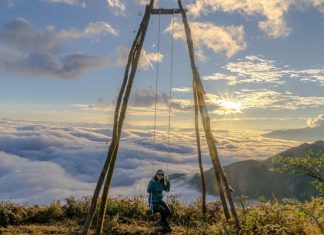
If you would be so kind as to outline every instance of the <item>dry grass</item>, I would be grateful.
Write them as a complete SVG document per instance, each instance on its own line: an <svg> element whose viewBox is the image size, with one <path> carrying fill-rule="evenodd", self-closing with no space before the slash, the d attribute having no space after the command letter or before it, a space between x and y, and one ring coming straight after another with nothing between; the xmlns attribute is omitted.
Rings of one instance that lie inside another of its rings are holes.
<svg viewBox="0 0 324 235"><path fill-rule="evenodd" d="M295 200L289 199L280 202L276 201L267 202L261 198L258 203L253 205L244 202L244 208L238 206L238 213L241 224L241 234L307 234L311 235L324 234L324 198L315 198L308 202L300 202ZM79 234L89 205L89 199L79 200L71 198L64 203L55 202L48 206L41 207L36 206L17 205L9 202L0 202L0 234ZM227 221L224 217L219 203L215 202L209 203L207 213L205 217L202 216L199 201L189 205L186 204L176 198L172 197L170 200L173 214L170 220L173 230L172 234L204 234L208 235L217 234L237 234L233 221ZM146 198L142 197L135 198L117 198L109 200L109 206L104 229L105 234L151 234L163 234L163 230L157 223L159 216L147 216Z"/></svg>

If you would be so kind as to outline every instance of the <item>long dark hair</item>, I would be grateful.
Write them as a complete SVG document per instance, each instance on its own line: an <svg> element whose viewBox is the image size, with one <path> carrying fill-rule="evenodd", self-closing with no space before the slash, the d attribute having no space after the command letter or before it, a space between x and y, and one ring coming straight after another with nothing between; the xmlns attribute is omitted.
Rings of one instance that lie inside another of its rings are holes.
<svg viewBox="0 0 324 235"><path fill-rule="evenodd" d="M159 174L157 173L161 173L160 172L164 174L164 171L162 169L158 169L154 177L153 176L154 180L158 181L157 175Z"/></svg>

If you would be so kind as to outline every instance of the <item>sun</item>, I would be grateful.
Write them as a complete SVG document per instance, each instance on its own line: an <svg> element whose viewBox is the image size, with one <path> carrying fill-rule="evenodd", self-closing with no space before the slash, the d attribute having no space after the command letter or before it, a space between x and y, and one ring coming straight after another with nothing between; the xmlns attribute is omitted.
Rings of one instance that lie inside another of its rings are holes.
<svg viewBox="0 0 324 235"><path fill-rule="evenodd" d="M224 99L219 102L219 104L223 110L225 114L241 113L242 112L241 109L242 109L241 102L232 100L228 100Z"/></svg>

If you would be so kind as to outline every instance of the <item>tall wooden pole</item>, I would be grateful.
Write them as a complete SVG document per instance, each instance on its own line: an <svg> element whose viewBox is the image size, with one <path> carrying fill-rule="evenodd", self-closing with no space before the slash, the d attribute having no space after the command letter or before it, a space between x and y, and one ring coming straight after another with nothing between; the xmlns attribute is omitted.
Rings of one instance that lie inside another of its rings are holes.
<svg viewBox="0 0 324 235"><path fill-rule="evenodd" d="M120 110L121 102L124 95L126 84L130 83L129 82L129 69L132 64L133 68L133 63L135 56L136 52L135 51L138 46L139 39L143 33L143 25L147 18L148 17L143 17L140 28L138 31L130 51L128 57L127 64L125 70L123 83L117 100L114 117L114 124L113 128L112 141L110 145L106 160L103 167L96 186L91 202L90 208L82 230L82 235L87 235L89 231L95 212L98 200L99 194L100 192L111 161L118 149L121 129L120 123L120 114L119 116ZM153 5L153 3L149 5Z"/></svg>
<svg viewBox="0 0 324 235"><path fill-rule="evenodd" d="M125 71L124 80L118 97L117 100L114 117L114 121L112 137L112 141L109 148L105 162L98 180L91 202L89 211L83 227L82 234L83 235L87 235L92 221L93 219L98 200L99 194L101 190L111 159L112 153L115 151L117 143L117 138L118 132L117 128L118 126L119 114L121 103L122 98L128 79L128 73L130 65L131 64L134 51L135 43L138 39L139 33L138 33L129 54L128 60Z"/></svg>
<svg viewBox="0 0 324 235"><path fill-rule="evenodd" d="M109 167L102 195L102 198L98 218L96 230L96 235L101 235L107 206L107 201L112 177L116 160L121 132L124 120L125 120L127 107L130 93L135 76L144 41L150 18L150 12L153 7L154 1L155 0L151 0L149 5L147 6L140 29L141 33L138 41L135 47L133 60L130 73L129 78L124 96L118 124L117 148L115 150L112 155L112 158Z"/></svg>
<svg viewBox="0 0 324 235"><path fill-rule="evenodd" d="M201 117L203 122L206 135L207 143L210 138L210 134L209 136L210 131L206 125L204 124L206 123L205 119L208 117L204 114L209 114L207 113L202 113L202 109L207 111L206 107L203 105L205 105L204 98L202 94L204 93L203 86L198 86L200 78L196 65L194 57L194 51L190 28L186 17L186 13L182 10L182 18L185 30L190 59L194 82L194 87L196 88L197 92L198 101L198 105L201 111ZM227 219L231 218L230 217L225 196L221 179L220 174L220 170L214 162L215 162L215 155L209 143L208 145L209 149L212 162L213 162L213 167L218 186L220 197L223 205L224 211L224 213ZM179 0L178 2L180 10L184 8L183 7L181 1Z"/></svg>
<svg viewBox="0 0 324 235"><path fill-rule="evenodd" d="M199 112L197 95L194 80L193 81L193 87L194 99L195 119L195 129L197 148L198 158L200 173L201 177L201 181L202 199L202 210L204 216L206 213L206 186L204 172L202 161L201 153L200 138L199 128L198 119L198 112Z"/></svg>
<svg viewBox="0 0 324 235"><path fill-rule="evenodd" d="M225 174L223 171L218 155L214 137L211 131L210 124L210 120L208 112L204 98L204 90L201 81L200 76L195 63L194 56L193 41L192 41L190 28L186 16L186 14L183 10L181 0L178 0L178 4L181 12L186 34L191 64L192 72L193 72L194 86L196 88L199 106L202 120L206 135L207 142L214 168L215 175L217 180L220 195L223 205L226 218L230 218L224 193L222 182L223 181L228 199L230 204L231 210L237 227L239 230L240 224L237 215L234 203L231 195L231 191ZM220 176L222 177L222 181L220 180Z"/></svg>

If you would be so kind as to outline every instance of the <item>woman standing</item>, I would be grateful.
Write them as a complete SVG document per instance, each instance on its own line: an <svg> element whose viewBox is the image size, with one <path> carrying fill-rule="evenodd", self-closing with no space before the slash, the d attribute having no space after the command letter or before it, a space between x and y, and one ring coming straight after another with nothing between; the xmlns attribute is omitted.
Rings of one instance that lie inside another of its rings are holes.
<svg viewBox="0 0 324 235"><path fill-rule="evenodd" d="M163 198L163 191L165 191L169 192L170 188L170 181L169 181L167 176L165 176L163 170L159 169L156 173L155 175L150 181L147 188L147 192L149 193L149 203L150 207L152 207L154 213L160 212L161 217L160 222L166 231L171 232L172 230L170 226L167 221L167 218L171 215L171 211L167 204L162 200Z"/></svg>

